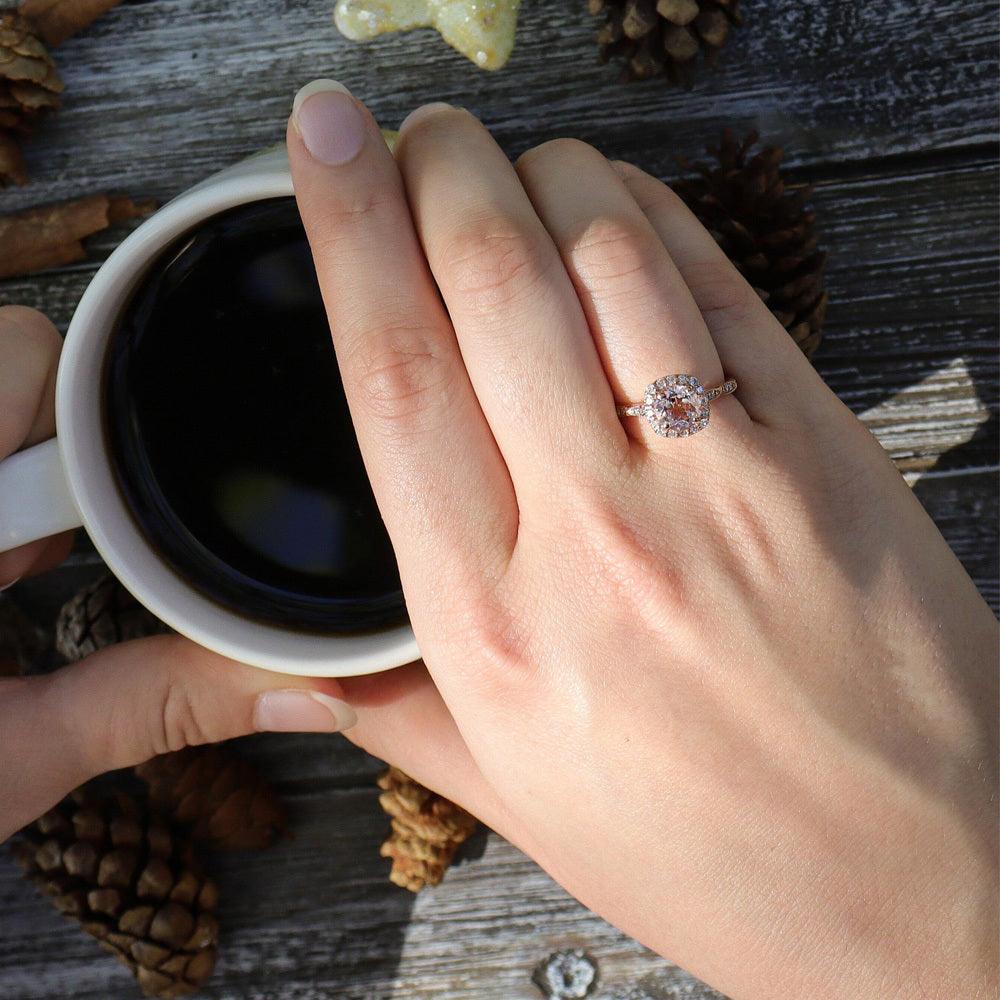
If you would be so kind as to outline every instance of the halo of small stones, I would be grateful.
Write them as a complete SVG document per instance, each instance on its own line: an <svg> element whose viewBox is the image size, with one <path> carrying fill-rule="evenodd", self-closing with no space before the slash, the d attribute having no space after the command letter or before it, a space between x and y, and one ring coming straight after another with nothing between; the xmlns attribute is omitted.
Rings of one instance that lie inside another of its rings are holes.
<svg viewBox="0 0 1000 1000"><path fill-rule="evenodd" d="M647 387L644 399L644 413L655 433L661 436L671 438L691 436L708 426L710 413L709 402L705 389L698 378L691 375L679 374L662 377ZM678 417L673 411L677 403L683 404L687 410L691 406L696 407L693 416Z"/></svg>

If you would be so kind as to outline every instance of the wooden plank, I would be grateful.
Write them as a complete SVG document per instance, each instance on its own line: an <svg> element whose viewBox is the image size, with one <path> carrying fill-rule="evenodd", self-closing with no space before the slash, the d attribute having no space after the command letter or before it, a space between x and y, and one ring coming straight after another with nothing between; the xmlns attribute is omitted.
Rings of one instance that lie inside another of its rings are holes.
<svg viewBox="0 0 1000 1000"><path fill-rule="evenodd" d="M947 470L923 475L914 485L914 491L953 550L974 580L980 592L996 614L1000 614L1000 587L998 583L997 526L1000 521L1000 502L995 471L991 470L977 474L954 474ZM991 435L994 458L996 451L996 430L994 426Z"/></svg>
<svg viewBox="0 0 1000 1000"><path fill-rule="evenodd" d="M903 470L912 472L930 469L944 453L968 443L998 404L995 204L998 198L996 169L991 163L976 161L968 164L911 168L902 175L874 164L857 176L819 180L815 198L824 244L830 255L828 279L832 302L825 341L816 364L834 391L870 424ZM0 302L19 302L45 309L63 329L95 266L81 264L64 270L0 283ZM979 437L980 447L967 455L972 467L995 461L989 438ZM125 231L120 228L91 242L95 259L105 255Z"/></svg>
<svg viewBox="0 0 1000 1000"><path fill-rule="evenodd" d="M990 5L970 5L962 0L894 0L879 4L829 4L779 0L747 7L747 25L732 36L721 67L688 92L655 83L625 86L616 82L617 68L596 65L596 21L587 14L582 0L559 4L525 2L517 49L506 71L481 74L429 32L386 37L362 47L340 37L329 18L333 0L296 0L277 9L245 0L159 0L151 4L124 4L57 50L67 87L64 109L27 148L34 183L28 189L0 193L3 209L109 187L166 199L220 167L281 139L293 93L315 75L341 76L392 127L419 102L437 98L466 106L482 115L513 154L555 134L573 134L595 142L610 153L665 168L677 152L696 152L727 123L745 129L754 126L792 149L803 163L847 163L892 154L983 146L996 141L994 12Z"/></svg>

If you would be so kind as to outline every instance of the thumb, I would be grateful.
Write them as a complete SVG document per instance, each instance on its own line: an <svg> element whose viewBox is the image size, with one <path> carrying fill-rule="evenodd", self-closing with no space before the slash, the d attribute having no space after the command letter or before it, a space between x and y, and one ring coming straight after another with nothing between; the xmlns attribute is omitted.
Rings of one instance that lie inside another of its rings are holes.
<svg viewBox="0 0 1000 1000"><path fill-rule="evenodd" d="M0 841L44 812L75 787L105 771L134 765L162 753L261 731L337 732L353 726L356 713L342 698L339 682L326 679L305 679L263 671L216 655L176 635L148 638L113 646L46 676L0 680Z"/></svg>

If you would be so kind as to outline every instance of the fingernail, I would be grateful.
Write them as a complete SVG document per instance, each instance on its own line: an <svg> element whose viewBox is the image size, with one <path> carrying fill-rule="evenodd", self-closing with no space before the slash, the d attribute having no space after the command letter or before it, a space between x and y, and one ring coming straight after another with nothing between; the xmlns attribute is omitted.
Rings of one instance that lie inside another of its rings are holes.
<svg viewBox="0 0 1000 1000"><path fill-rule="evenodd" d="M452 105L442 102L431 102L417 108L406 117L401 124L399 129L400 135L408 128L412 127L419 121L425 118L444 111L456 110Z"/></svg>
<svg viewBox="0 0 1000 1000"><path fill-rule="evenodd" d="M18 576L6 584L0 587L0 593L7 590L12 587L17 583L18 583L22 576Z"/></svg>
<svg viewBox="0 0 1000 1000"><path fill-rule="evenodd" d="M292 112L292 120L310 154L317 160L328 165L343 165L354 159L362 149L366 134L366 121L359 106L346 87L334 80L320 79L307 84L295 95Z"/></svg>
<svg viewBox="0 0 1000 1000"><path fill-rule="evenodd" d="M254 713L254 726L258 732L339 732L350 728L357 723L356 713L348 703L319 692L291 689L267 691L258 696Z"/></svg>

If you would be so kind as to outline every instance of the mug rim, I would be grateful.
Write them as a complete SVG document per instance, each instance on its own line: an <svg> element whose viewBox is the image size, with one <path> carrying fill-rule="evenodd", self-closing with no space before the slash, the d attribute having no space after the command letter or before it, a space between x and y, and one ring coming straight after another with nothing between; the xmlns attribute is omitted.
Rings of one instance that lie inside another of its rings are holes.
<svg viewBox="0 0 1000 1000"><path fill-rule="evenodd" d="M419 659L420 655L412 628L406 624L382 631L345 635L325 635L291 630L246 618L211 601L179 577L154 551L137 527L117 487L107 451L102 413L102 379L107 343L122 306L156 256L171 243L204 220L238 205L293 195L292 179L283 147L259 153L206 180L173 199L135 229L106 260L88 284L70 322L57 372L56 389L57 438L68 485L87 532L105 563L137 600L174 630L210 650L251 665L287 674L333 677L362 675L387 670Z"/></svg>

